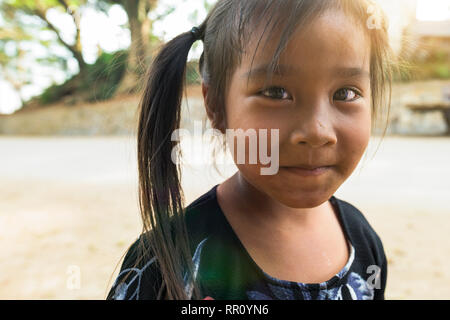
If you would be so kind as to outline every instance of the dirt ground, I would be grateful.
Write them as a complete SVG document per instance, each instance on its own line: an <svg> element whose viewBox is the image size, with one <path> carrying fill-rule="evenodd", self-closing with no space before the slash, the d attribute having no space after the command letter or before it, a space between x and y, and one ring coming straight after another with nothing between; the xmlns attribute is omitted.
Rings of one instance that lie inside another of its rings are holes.
<svg viewBox="0 0 450 320"><path fill-rule="evenodd" d="M36 138L28 137L0 137L0 247L3 257L0 262L0 299L104 299L118 271L119 261L127 248L137 237L141 228L138 207L135 150L135 137ZM450 299L450 274L448 267L450 260L450 206L447 198L450 193L450 138L385 137L377 151L378 138L373 138L365 158L349 180L334 195L353 204L363 212L383 241L389 264L386 299ZM235 171L234 167L227 167L221 177L211 168L207 171L201 165L193 165L184 169L182 178L187 204L214 185L223 181Z"/></svg>

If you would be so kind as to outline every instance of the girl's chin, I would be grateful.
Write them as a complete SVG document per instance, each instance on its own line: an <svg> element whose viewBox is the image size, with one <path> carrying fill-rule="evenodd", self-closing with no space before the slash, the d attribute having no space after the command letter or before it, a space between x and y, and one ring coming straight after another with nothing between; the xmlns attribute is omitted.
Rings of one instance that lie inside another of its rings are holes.
<svg viewBox="0 0 450 320"><path fill-rule="evenodd" d="M315 187L309 188L299 187L292 189L292 186L284 185L282 189L278 189L275 193L271 192L271 197L278 202L288 207L293 208L314 208L319 206L328 201L334 193L335 189L326 188L326 190L319 188Z"/></svg>
<svg viewBox="0 0 450 320"><path fill-rule="evenodd" d="M306 196L288 197L284 197L276 200L284 205L288 207L298 209L305 208L315 208L321 205L329 200L331 196L324 196L316 195L318 196L304 195Z"/></svg>

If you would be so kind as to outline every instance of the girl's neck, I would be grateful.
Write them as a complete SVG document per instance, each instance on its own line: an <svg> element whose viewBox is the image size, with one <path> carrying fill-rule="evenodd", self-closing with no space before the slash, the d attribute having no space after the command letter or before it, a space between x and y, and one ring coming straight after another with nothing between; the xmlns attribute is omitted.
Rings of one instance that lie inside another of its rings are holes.
<svg viewBox="0 0 450 320"><path fill-rule="evenodd" d="M237 174L217 187L218 202L231 227L250 256L259 267L269 275L278 279L307 283L320 283L328 280L343 268L348 261L350 248L333 207L329 201L316 208L300 209L289 208L277 202L250 186Z"/></svg>
<svg viewBox="0 0 450 320"><path fill-rule="evenodd" d="M258 226L263 229L266 227L278 230L292 230L293 228L308 229L330 219L330 214L334 214L333 208L328 201L315 208L291 208L277 201L271 197L257 189L245 180L239 171L233 176L218 187L218 194L223 200L232 205L228 207L228 214L239 214L238 220L252 222L253 226Z"/></svg>

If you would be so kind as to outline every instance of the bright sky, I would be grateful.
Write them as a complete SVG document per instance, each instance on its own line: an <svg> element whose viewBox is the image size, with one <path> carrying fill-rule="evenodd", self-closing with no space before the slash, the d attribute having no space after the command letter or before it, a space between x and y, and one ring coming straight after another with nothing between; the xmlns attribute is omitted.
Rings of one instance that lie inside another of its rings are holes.
<svg viewBox="0 0 450 320"><path fill-rule="evenodd" d="M427 21L431 20L436 21L442 21L450 19L450 0L418 0L417 9L417 19L423 21Z"/></svg>
<svg viewBox="0 0 450 320"><path fill-rule="evenodd" d="M129 47L130 37L129 31L122 27L127 23L127 18L125 13L119 5L113 5L107 15L88 8L83 13L81 24L81 34L83 49L83 56L88 63L93 63L97 56L99 45L104 51L111 52ZM207 14L199 1L179 0L160 0L160 5L152 15L155 16L165 12L170 5L176 5L176 10L163 20L155 23L154 28L156 35L161 36L164 40L168 40L183 32L190 30L195 24L199 24ZM28 67L33 75L34 84L24 88L22 95L26 99L38 94L53 82L61 83L68 77L63 72L40 65L33 61L26 61L24 67ZM450 19L450 0L417 0L417 19L422 20L441 20ZM0 113L11 113L20 107L20 99L9 83L0 79ZM50 10L47 17L63 31L62 37L69 42L73 41L75 31L70 17L55 10ZM397 21L402 9L389 7L392 2L399 4L398 0L392 1L377 0L382 4L386 2L385 10L393 22ZM55 47L53 51L60 50L62 54L67 56L69 68L73 74L77 72L77 62L63 49ZM201 43L198 43L198 47L191 51L190 58L199 56L202 50ZM38 47L31 49L36 57L45 53ZM54 37L50 32L40 36L44 37ZM412 3L416 0L402 0ZM207 0L212 4L216 0ZM198 17L192 16L197 11Z"/></svg>

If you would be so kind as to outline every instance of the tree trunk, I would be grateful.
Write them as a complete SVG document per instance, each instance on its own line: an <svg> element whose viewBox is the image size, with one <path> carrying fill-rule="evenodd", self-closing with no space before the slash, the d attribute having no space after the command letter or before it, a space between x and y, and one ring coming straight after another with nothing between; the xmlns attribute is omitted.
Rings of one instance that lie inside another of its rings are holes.
<svg viewBox="0 0 450 320"><path fill-rule="evenodd" d="M143 26L143 23L141 19L142 13L139 12L141 0L123 0L122 5L126 12L128 17L131 36L131 44L129 50L126 71L120 85L116 92L117 94L126 93L133 93L138 90L139 78L145 71L145 63L146 49L144 43L145 43L142 30Z"/></svg>

